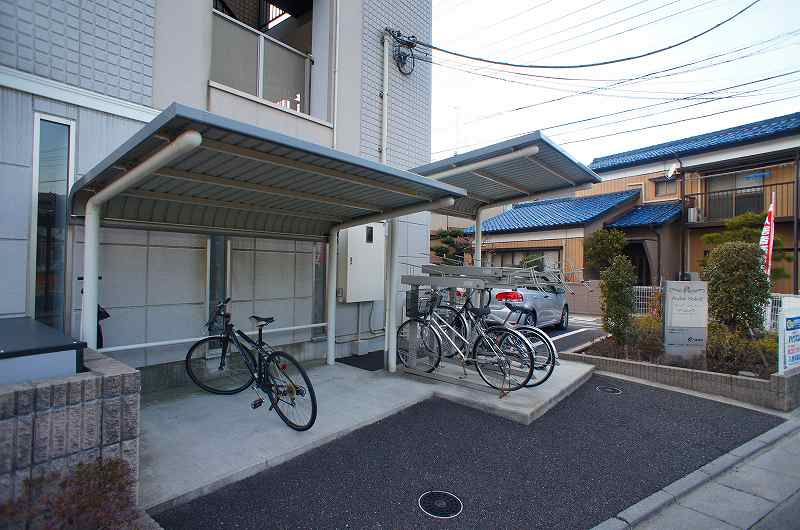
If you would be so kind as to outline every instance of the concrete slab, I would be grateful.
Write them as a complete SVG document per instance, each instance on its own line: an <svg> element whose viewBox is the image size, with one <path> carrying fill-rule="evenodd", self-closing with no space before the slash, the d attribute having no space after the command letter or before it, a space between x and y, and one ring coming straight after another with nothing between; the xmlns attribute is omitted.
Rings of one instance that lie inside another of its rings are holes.
<svg viewBox="0 0 800 530"><path fill-rule="evenodd" d="M776 447L758 456L750 463L752 466L776 472L777 473L800 478L800 459L795 455L780 448Z"/></svg>
<svg viewBox="0 0 800 530"><path fill-rule="evenodd" d="M678 500L680 505L705 514L737 527L742 528L748 528L754 524L773 509L776 504L767 500L720 484L710 483Z"/></svg>
<svg viewBox="0 0 800 530"><path fill-rule="evenodd" d="M741 465L725 473L716 479L715 482L761 497L774 502L781 502L796 492L800 489L800 477L795 477L784 475L748 465Z"/></svg>
<svg viewBox="0 0 800 530"><path fill-rule="evenodd" d="M430 387L435 396L528 425L581 386L592 374L594 367L588 364L566 361L561 361L550 378L540 386L518 390L500 398L498 392L485 385L475 371L467 370L465 381L477 388L466 388L459 385L407 374L407 377ZM438 374L456 378L464 376L461 368L448 363L437 370Z"/></svg>
<svg viewBox="0 0 800 530"><path fill-rule="evenodd" d="M673 504L667 507L655 516L644 523L637 526L637 530L684 530L693 529L716 530L734 530L738 528L710 516L682 506Z"/></svg>
<svg viewBox="0 0 800 530"><path fill-rule="evenodd" d="M290 429L265 406L253 411L249 406L255 395L248 391L232 396L211 395L193 387L184 387L147 396L144 400L141 413L141 431L140 493L142 506L153 513L188 500L255 473L394 413L431 396L431 390L425 386L379 372L369 372L343 365L329 367L313 367L308 370L316 391L318 402L318 419L311 431L299 433Z"/></svg>

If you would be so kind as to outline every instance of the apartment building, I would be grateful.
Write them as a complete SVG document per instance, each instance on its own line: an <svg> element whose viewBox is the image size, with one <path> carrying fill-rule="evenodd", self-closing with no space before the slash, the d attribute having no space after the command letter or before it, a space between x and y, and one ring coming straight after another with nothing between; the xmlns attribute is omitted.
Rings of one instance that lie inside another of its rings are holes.
<svg viewBox="0 0 800 530"><path fill-rule="evenodd" d="M3 2L0 31L0 190L8 205L0 213L0 260L6 265L0 279L0 317L30 316L77 338L80 331L83 246L83 219L67 209L71 186L173 102L403 169L426 163L430 159L431 65L419 62L409 76L391 68L387 136L382 135L384 29L389 26L430 41L432 2L375 0L336 1L188 0L66 0L58 2ZM166 366L183 358L187 344L162 344L202 335L210 304L226 295L234 298L230 308L237 326L251 328L246 316L255 313L275 316L279 327L297 327L324 321L325 245L319 242L247 237L211 236L173 231L105 227L101 228L100 303L112 316L102 324L109 354L142 370L148 382L148 368ZM356 302L339 302L336 351L341 354L382 348L383 338L369 331L383 328L383 296ZM421 213L398 220L397 231L403 242L398 263L427 262L430 213ZM310 328L280 333L269 338L305 359L324 357L324 330ZM351 228L361 238L366 227Z"/></svg>

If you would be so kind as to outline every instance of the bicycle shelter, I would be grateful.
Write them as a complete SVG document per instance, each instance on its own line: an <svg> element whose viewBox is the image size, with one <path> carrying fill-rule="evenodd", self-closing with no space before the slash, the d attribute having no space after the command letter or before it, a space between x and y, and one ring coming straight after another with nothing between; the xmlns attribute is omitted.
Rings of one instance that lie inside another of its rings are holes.
<svg viewBox="0 0 800 530"><path fill-rule="evenodd" d="M81 337L91 349L96 348L97 313L88 309L98 306L100 226L178 232L328 242L326 289L327 365L335 363L337 251L336 239L341 229L450 206L467 194L463 189L316 144L174 103L75 183L70 194L72 218L84 217L84 291L81 315ZM387 262L392 265L398 244L390 225ZM385 283L397 286L397 266L386 267ZM391 303L389 321L395 321Z"/></svg>

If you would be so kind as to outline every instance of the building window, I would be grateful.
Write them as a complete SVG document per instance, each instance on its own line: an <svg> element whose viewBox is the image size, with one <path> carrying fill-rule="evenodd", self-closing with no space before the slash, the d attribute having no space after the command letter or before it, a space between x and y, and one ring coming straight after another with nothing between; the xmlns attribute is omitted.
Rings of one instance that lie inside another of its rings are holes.
<svg viewBox="0 0 800 530"><path fill-rule="evenodd" d="M666 180L662 181L657 181L655 184L655 194L657 197L675 195L677 192L677 180Z"/></svg>
<svg viewBox="0 0 800 530"><path fill-rule="evenodd" d="M366 229L366 243L373 243L374 233L374 228L371 226L367 226Z"/></svg>
<svg viewBox="0 0 800 530"><path fill-rule="evenodd" d="M66 282L65 263L68 220L68 193L73 182L74 160L74 122L60 118L36 114L34 128L34 175L33 182L34 204L31 226L31 291L31 313L36 320L60 330L64 329Z"/></svg>

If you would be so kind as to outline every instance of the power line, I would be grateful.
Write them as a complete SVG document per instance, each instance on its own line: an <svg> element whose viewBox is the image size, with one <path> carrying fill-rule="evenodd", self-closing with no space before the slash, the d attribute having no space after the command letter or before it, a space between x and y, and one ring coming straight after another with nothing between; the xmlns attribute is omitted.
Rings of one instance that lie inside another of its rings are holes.
<svg viewBox="0 0 800 530"><path fill-rule="evenodd" d="M478 28L476 32L484 32L489 29L513 19L515 19L543 6L552 2L554 0L544 0L544 1L531 7L495 22ZM476 33L472 31L455 37L451 42L457 42L468 36L472 36Z"/></svg>
<svg viewBox="0 0 800 530"><path fill-rule="evenodd" d="M466 59L484 63L519 68L546 69L569 69L586 68L620 63L639 59L661 53L689 43L715 30L733 20L762 0L753 0L752 2L728 18L701 32L683 40L655 50L631 56L588 63L568 65L544 65L512 63L473 56L445 49L432 44L412 38L404 37L398 32L393 32L393 37L400 42L419 45L437 51Z"/></svg>
<svg viewBox="0 0 800 530"><path fill-rule="evenodd" d="M580 119L561 123L540 128L543 132L564 127L588 122L607 117L616 116L645 109L687 100L689 98L678 98L670 101L655 103L626 109L619 111L595 115ZM792 75L800 72L800 69L770 76L747 82L729 86L714 90L698 93L697 96L722 92ZM700 104L709 103L723 99L731 99L727 96L723 96L716 98L710 98L701 102L674 109L667 109L659 113L665 113ZM433 154L449 151L455 151L462 148L478 145L478 143L471 143L434 151ZM526 133L521 133L503 137L498 141L520 136ZM629 119L638 119L648 116L637 116ZM649 115L655 115L658 113L653 113Z"/></svg>
<svg viewBox="0 0 800 530"><path fill-rule="evenodd" d="M541 49L546 49L550 47L577 39L583 36L591 34L621 23L643 16L677 3L683 0L671 0L671 1L637 14L592 30L546 46ZM515 45L505 51L517 49L528 46L545 38L563 32L561 31L556 31L529 41ZM593 22L622 11L618 10L591 20L586 22ZM621 9L623 10L640 4L642 2L638 2ZM564 31L578 27L584 23L564 29Z"/></svg>
<svg viewBox="0 0 800 530"><path fill-rule="evenodd" d="M564 142L560 145L566 145L575 143L579 143L587 141L636 132L695 120L714 116L736 111L743 110L777 102L798 98L800 94L796 95L770 100L749 105L697 116L658 124L601 135Z"/></svg>
<svg viewBox="0 0 800 530"><path fill-rule="evenodd" d="M652 25L700 8L719 0L708 0L704 2L661 17L630 28L625 29L609 35L563 50L547 55L541 56L537 56L536 60L543 58L547 58L570 52L609 39ZM572 38L566 39L542 48L542 50L568 42L575 39L615 25L611 24L593 31ZM628 21L636 17L629 17Z"/></svg>

